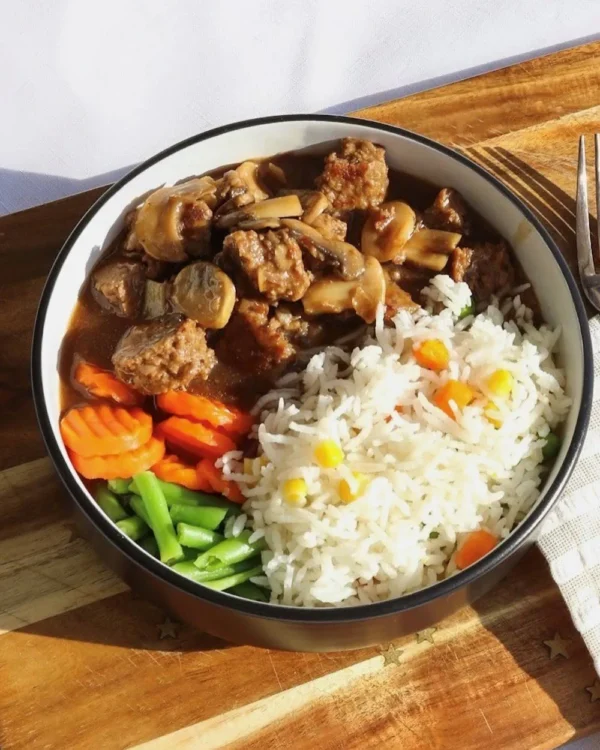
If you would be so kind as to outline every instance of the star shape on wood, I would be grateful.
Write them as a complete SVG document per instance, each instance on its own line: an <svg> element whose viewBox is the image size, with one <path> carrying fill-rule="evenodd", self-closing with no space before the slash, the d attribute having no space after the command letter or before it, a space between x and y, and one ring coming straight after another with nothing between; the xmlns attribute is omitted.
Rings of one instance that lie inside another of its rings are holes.
<svg viewBox="0 0 600 750"><path fill-rule="evenodd" d="M172 638L177 638L179 626L179 624L173 621L168 617L166 617L165 621L158 625L159 635L159 639Z"/></svg>
<svg viewBox="0 0 600 750"><path fill-rule="evenodd" d="M385 651L382 649L380 653L383 657L384 661L383 667L394 664L395 665L400 665L400 657L404 651L396 649L393 643L390 643Z"/></svg>
<svg viewBox="0 0 600 750"><path fill-rule="evenodd" d="M416 640L417 644L421 643L426 642L433 644L435 643L433 635L437 631L437 627L432 627L416 633Z"/></svg>
<svg viewBox="0 0 600 750"><path fill-rule="evenodd" d="M65 528L69 533L69 537L67 541L68 545L69 544L79 539L83 539L83 538L76 523L74 521L70 521L65 524Z"/></svg>
<svg viewBox="0 0 600 750"><path fill-rule="evenodd" d="M565 658L569 659L569 654L567 650L567 646L570 641L561 637L559 633L555 633L554 638L543 642L549 649L550 653L549 656L552 661L559 656L563 656Z"/></svg>
<svg viewBox="0 0 600 750"><path fill-rule="evenodd" d="M591 686L585 688L590 694L590 702L594 703L595 702L600 700L600 680L596 680Z"/></svg>

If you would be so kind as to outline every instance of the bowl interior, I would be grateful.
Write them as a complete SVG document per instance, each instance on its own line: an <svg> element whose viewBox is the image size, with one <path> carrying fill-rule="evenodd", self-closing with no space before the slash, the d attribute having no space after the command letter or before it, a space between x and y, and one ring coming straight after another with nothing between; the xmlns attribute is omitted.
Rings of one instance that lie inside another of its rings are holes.
<svg viewBox="0 0 600 750"><path fill-rule="evenodd" d="M389 166L425 179L436 185L456 187L477 211L509 241L537 293L545 320L563 330L559 345L561 361L567 372L567 390L574 403L565 425L562 449L540 496L540 503L560 470L572 440L581 408L584 389L584 343L576 304L564 274L542 235L507 194L464 161L430 142L404 132L385 129L358 120L306 119L274 118L270 121L236 125L177 145L140 166L110 191L82 222L61 252L40 309L38 327L40 331L38 376L41 386L41 409L46 412L52 434L47 440L54 441L81 492L87 494L85 487L70 465L58 429L60 409L59 394L58 353L81 287L92 265L121 228L124 215L145 194L163 184L171 184L222 165L309 146L347 136L368 138L386 147Z"/></svg>

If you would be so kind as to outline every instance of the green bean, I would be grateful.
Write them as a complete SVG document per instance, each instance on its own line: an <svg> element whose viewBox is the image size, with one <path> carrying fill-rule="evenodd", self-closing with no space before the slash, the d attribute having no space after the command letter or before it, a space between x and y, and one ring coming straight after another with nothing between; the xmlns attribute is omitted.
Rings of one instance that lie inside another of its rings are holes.
<svg viewBox="0 0 600 750"><path fill-rule="evenodd" d="M139 545L148 552L148 553L157 558L159 557L159 551L157 543L153 535L151 533L139 541Z"/></svg>
<svg viewBox="0 0 600 750"><path fill-rule="evenodd" d="M238 537L233 537L226 539L202 554L196 560L195 565L200 569L212 568L218 564L226 565L240 562L249 558L266 547L264 537L249 545L248 540L252 532L248 530L244 530Z"/></svg>
<svg viewBox="0 0 600 750"><path fill-rule="evenodd" d="M267 590L256 585L249 581L246 581L231 588L230 592L240 597L256 601L267 602L269 601Z"/></svg>
<svg viewBox="0 0 600 750"><path fill-rule="evenodd" d="M230 576L250 569L254 569L259 562L256 556L252 559L228 566L224 566L209 570L200 570L190 561L179 562L172 566L172 569L190 579L199 582L209 581Z"/></svg>
<svg viewBox="0 0 600 750"><path fill-rule="evenodd" d="M544 460L548 460L554 458L558 455L560 448L561 444L561 440L554 432L550 432L546 438L546 442L542 450Z"/></svg>
<svg viewBox="0 0 600 750"><path fill-rule="evenodd" d="M242 512L240 507L221 496L201 492L193 491L179 485L167 482L157 479L159 485L169 506L176 504L192 506L204 506L224 508L232 515L238 515ZM140 494L135 477L130 486L130 491Z"/></svg>
<svg viewBox="0 0 600 750"><path fill-rule="evenodd" d="M130 506L134 513L142 519L151 528L151 524L143 502L142 498L136 495L132 495L130 499Z"/></svg>
<svg viewBox="0 0 600 750"><path fill-rule="evenodd" d="M263 567L259 565L250 570L214 580L210 581L205 581L204 585L215 590L222 591L239 585L247 581L251 578L263 574Z"/></svg>
<svg viewBox="0 0 600 750"><path fill-rule="evenodd" d="M94 497L97 503L100 507L113 522L116 522L125 519L128 515L116 496L108 489L106 485L99 485L94 492Z"/></svg>
<svg viewBox="0 0 600 750"><path fill-rule="evenodd" d="M216 532L186 523L181 522L176 525L177 534L177 538L180 544L192 548L199 550L207 550L213 547L218 543L223 541L224 537Z"/></svg>
<svg viewBox="0 0 600 750"><path fill-rule="evenodd" d="M159 482L150 471L138 473L134 478L135 485L140 491L146 513L158 544L161 562L171 564L183 559L183 551L175 533L174 527L169 512L167 503Z"/></svg>
<svg viewBox="0 0 600 750"><path fill-rule="evenodd" d="M137 516L132 516L121 520L116 523L117 527L127 536L134 541L140 540L144 536L146 535L149 529L148 525L143 520Z"/></svg>
<svg viewBox="0 0 600 750"><path fill-rule="evenodd" d="M468 305L465 305L462 309L459 314L459 320L464 318L475 313L475 305L472 300Z"/></svg>
<svg viewBox="0 0 600 750"><path fill-rule="evenodd" d="M117 495L124 495L129 494L130 490L131 479L122 479L118 478L108 480L107 485L108 485L108 489Z"/></svg>
<svg viewBox="0 0 600 750"><path fill-rule="evenodd" d="M170 507L170 514L174 523L182 522L188 524L201 527L205 529L214 530L222 523L227 513L226 508L199 506L197 507L186 505L175 504Z"/></svg>

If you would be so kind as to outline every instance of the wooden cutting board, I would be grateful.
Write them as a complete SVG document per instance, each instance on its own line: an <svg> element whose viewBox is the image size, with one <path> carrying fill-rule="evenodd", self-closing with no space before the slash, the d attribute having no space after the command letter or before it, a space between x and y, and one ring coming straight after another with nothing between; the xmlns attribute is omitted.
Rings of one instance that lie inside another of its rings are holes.
<svg viewBox="0 0 600 750"><path fill-rule="evenodd" d="M0 354L0 748L54 749L143 747L155 749L280 748L443 750L540 750L600 730L600 682L540 554L533 550L501 585L476 605L439 624L437 629L357 652L326 654L285 653L231 645L170 620L166 613L132 593L97 559L72 523L69 503L44 452L34 418L28 371L31 332L37 301L52 260L71 228L102 190L96 190L0 219L1 305ZM534 208L571 261L574 256L574 185L578 135L600 131L600 42L358 112L361 116L411 128L458 148L488 168Z"/></svg>

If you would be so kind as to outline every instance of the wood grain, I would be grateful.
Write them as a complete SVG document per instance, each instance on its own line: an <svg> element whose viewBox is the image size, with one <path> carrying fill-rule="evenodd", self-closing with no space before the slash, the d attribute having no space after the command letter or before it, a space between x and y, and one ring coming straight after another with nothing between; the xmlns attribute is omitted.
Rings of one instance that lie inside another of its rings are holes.
<svg viewBox="0 0 600 750"><path fill-rule="evenodd" d="M30 337L38 297L54 256L73 226L101 191L97 190L0 219L0 297L4 314L0 335L0 402L4 416L0 426L0 748L183 748L250 750L281 747L338 749L367 748L468 750L487 746L507 750L554 748L572 737L600 730L600 702L592 703L585 689L595 681L591 661L539 553L531 552L513 574L483 600L440 624L431 641L412 637L357 652L329 654L291 654L230 645L167 620L165 613L129 592L96 558L70 522L70 507L47 459L34 420L28 376ZM409 127L460 148L500 178L538 213L571 263L574 257L574 188L578 134L600 132L600 72L596 60L600 42L360 112L360 116ZM545 642L558 633L568 640L568 657L551 660Z"/></svg>

